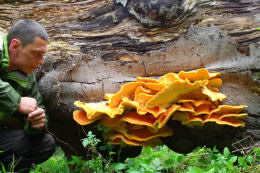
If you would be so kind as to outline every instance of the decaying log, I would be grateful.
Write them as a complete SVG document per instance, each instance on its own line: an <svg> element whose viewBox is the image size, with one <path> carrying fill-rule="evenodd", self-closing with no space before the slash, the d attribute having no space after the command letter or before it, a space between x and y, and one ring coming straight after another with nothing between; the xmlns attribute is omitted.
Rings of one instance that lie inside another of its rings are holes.
<svg viewBox="0 0 260 173"><path fill-rule="evenodd" d="M123 83L133 81L137 76L158 77L169 72L187 71L199 68L206 68L212 72L222 72L223 85L219 90L228 96L223 104L240 105L244 104L249 106L246 112L250 115L245 118L246 128L235 128L209 123L202 127L189 128L182 125L178 122L169 122L174 131L174 136L162 140L175 151L187 153L197 146L216 146L221 149L226 145L231 148L231 144L247 136L251 136L256 141L260 141L260 33L257 29L260 25L260 1L256 0L172 0L155 0L151 1L139 0L103 0L69 1L49 1L3 4L0 7L0 31L4 32L16 21L23 18L33 18L45 26L50 36L50 40L46 57L46 65L37 72L39 79L39 87L43 95L50 117L50 130L58 137L78 150L81 148L79 140L82 136L75 135L80 133L76 124L72 119L72 112L75 108L72 103L76 100L80 100L88 102L97 102L102 100L105 93L117 92ZM88 126L86 130L94 130L93 126Z"/></svg>

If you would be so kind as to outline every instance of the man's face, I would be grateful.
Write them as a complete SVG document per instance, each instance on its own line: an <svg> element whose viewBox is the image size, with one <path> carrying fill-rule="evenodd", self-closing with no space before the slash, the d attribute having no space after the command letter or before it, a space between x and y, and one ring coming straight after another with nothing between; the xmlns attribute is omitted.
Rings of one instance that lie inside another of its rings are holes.
<svg viewBox="0 0 260 173"><path fill-rule="evenodd" d="M44 63L44 59L43 57L44 55L47 51L47 41L39 37L35 37L34 42L30 44L26 45L26 47L23 47L21 46L18 52L16 60L16 65L18 68L19 69L25 73L29 74L33 72L38 66L39 65L43 65Z"/></svg>

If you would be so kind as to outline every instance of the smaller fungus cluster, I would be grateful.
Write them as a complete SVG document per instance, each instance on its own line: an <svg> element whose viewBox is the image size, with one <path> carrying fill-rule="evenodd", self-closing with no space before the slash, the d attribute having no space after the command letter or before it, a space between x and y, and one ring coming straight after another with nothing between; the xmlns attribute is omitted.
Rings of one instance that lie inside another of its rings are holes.
<svg viewBox="0 0 260 173"><path fill-rule="evenodd" d="M179 120L184 125L192 126L197 125L201 126L208 122L213 122L220 124L236 127L246 125L240 119L246 117L247 113L241 113L246 106L242 105L240 106L220 105L219 103L227 97L219 92L219 88L222 84L222 81L219 77L221 73L209 73L207 69L199 69L192 72L169 73L163 76L158 81L157 79L137 77L135 82L126 83L121 87L120 91L114 94L105 94L106 101L95 103L87 103L79 101L75 101L76 106L84 110L74 110L73 117L76 122L81 125L87 125L99 120L101 125L107 128L108 132L104 134L104 138L113 144L120 144L124 143L130 145L139 146L156 145L160 144L160 137L167 137L173 134L172 129L165 124L170 120Z"/></svg>

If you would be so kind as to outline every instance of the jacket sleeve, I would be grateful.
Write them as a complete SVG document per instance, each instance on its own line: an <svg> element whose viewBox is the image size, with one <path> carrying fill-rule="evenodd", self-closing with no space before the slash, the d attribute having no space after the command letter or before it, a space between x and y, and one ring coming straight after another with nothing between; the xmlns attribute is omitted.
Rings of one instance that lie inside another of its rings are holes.
<svg viewBox="0 0 260 173"><path fill-rule="evenodd" d="M43 104L43 100L41 94L39 92L37 85L36 77L35 76L33 72L30 77L31 89L29 95L29 97L31 97L35 98L38 104L38 108L39 107L43 109L46 110ZM25 123L24 129L27 134L31 134L31 135L43 133L44 132L44 128L43 130L38 130L30 128L30 124L28 122L26 125ZM45 128L47 127L48 121L48 117L46 113L45 112L46 119L45 124Z"/></svg>
<svg viewBox="0 0 260 173"><path fill-rule="evenodd" d="M2 81L0 77L0 121L4 119L6 117L12 115L17 111L21 98L21 97L13 87L7 82Z"/></svg>

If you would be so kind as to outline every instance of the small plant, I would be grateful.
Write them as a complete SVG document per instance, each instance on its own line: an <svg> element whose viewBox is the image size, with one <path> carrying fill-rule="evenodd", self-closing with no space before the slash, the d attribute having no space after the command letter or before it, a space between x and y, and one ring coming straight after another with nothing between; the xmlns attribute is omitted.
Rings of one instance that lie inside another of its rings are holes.
<svg viewBox="0 0 260 173"><path fill-rule="evenodd" d="M46 161L40 164L35 166L36 167L29 172L31 173L67 173L71 172L69 170L67 158L66 158L64 153L60 147L56 147L55 153L54 153L52 157L51 157Z"/></svg>
<svg viewBox="0 0 260 173"><path fill-rule="evenodd" d="M82 139L82 144L86 149L86 147L90 147L90 149L94 149L98 144L99 142L100 144L101 140L96 138L96 136L91 132L93 131L89 131L87 135L87 138Z"/></svg>
<svg viewBox="0 0 260 173"><path fill-rule="evenodd" d="M85 170L89 171L87 172L100 173L105 172L109 172L111 159L111 155L116 153L111 152L112 146L113 145L104 145L99 147L100 150L108 150L109 152L109 158L108 160L106 159L98 152L97 147L101 140L96 138L96 136L91 132L93 131L89 131L86 138L82 139L82 145L87 149L89 154L88 157L90 159L86 160L85 160L81 157L76 156L72 156L72 160L69 163L69 164L74 166L74 170L72 171L79 172L79 173L82 172Z"/></svg>

